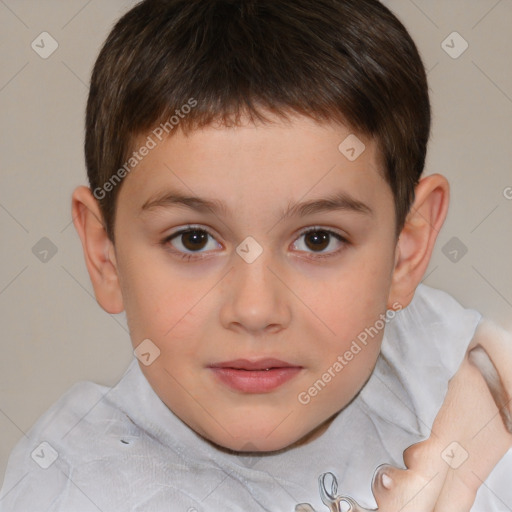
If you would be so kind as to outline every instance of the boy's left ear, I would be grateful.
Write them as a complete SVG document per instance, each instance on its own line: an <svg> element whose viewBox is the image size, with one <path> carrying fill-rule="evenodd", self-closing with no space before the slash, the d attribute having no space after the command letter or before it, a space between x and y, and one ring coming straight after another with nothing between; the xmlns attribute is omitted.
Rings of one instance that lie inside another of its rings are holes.
<svg viewBox="0 0 512 512"><path fill-rule="evenodd" d="M445 177L438 174L434 174L421 179L415 190L415 199L399 237L396 249L395 263L390 294L388 302L388 308L393 309L389 304L399 303L403 309L410 303L414 295L415 290L423 277L430 261L436 239L446 217L449 203L449 184Z"/></svg>

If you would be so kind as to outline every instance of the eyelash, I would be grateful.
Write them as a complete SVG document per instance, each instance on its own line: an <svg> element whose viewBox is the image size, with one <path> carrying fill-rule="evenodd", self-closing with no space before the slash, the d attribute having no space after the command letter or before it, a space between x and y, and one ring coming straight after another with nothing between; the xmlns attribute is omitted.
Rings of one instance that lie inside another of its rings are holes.
<svg viewBox="0 0 512 512"><path fill-rule="evenodd" d="M195 253L185 253L175 249L168 249L169 242L183 234L193 231L200 231L205 233L212 238L215 239L214 235L201 226L190 225L185 228L179 230L163 239L161 244L182 260L189 261L193 259L198 260L204 259L206 256L201 256L199 252ZM336 256L344 249L344 246L349 245L349 241L344 237L338 233L328 229L318 226L313 226L300 232L297 239L308 234L318 232L323 232L335 238L344 245L340 248L327 254L317 253L308 253L311 254L316 254L313 256L307 256L306 258L313 260L324 259Z"/></svg>

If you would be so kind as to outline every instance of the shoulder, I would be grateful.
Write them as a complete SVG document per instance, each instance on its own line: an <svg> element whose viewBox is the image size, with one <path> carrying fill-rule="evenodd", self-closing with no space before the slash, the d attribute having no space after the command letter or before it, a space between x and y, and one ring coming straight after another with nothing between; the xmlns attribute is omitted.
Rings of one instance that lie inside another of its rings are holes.
<svg viewBox="0 0 512 512"><path fill-rule="evenodd" d="M112 388L85 381L81 381L76 383L57 400L35 423L16 445L10 455L0 496L0 512L8 512L46 510L54 510L48 506L54 503L64 495L76 493L78 489L73 489L72 474L77 464L87 450L94 452L94 436L98 437L98 427L105 418L116 418L116 411L103 398ZM85 442L77 442L81 437Z"/></svg>
<svg viewBox="0 0 512 512"><path fill-rule="evenodd" d="M94 408L112 388L94 383L89 381L79 381L68 390L39 418L27 434L29 438L31 437L40 436L48 438L62 437L68 433L68 429L72 428Z"/></svg>
<svg viewBox="0 0 512 512"><path fill-rule="evenodd" d="M423 368L425 363L430 364L445 377L451 378L459 367L470 345L478 326L482 319L482 315L474 309L466 308L461 304L450 294L441 290L420 284L417 289L410 305L397 313L396 320L389 324L383 345L383 351L395 352L397 345L405 352L404 357L413 369L419 362Z"/></svg>
<svg viewBox="0 0 512 512"><path fill-rule="evenodd" d="M399 428L404 432L409 432L413 443L430 436L430 429L447 393L449 381L461 366L482 315L474 310L465 308L453 297L446 292L421 284L417 289L413 299L407 307L390 316L385 328L381 351L372 375L360 394L360 401L374 418L380 418L388 425Z"/></svg>

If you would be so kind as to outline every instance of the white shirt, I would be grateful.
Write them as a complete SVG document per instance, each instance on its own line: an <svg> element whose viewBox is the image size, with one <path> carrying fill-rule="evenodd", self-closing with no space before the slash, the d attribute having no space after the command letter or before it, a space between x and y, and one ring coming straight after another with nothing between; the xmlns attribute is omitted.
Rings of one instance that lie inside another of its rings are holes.
<svg viewBox="0 0 512 512"><path fill-rule="evenodd" d="M337 476L339 494L348 494L364 507L377 508L370 487L376 466L387 463L404 468L402 454L407 447L429 437L431 427L445 396L449 380L458 369L481 316L478 312L464 308L449 295L439 290L420 285L411 304L386 325L381 353L370 379L352 402L340 412L322 435L307 444L291 449L254 457L234 455L220 450L199 436L168 409L148 383L135 358L117 385L111 388L88 382L78 382L41 417L11 453L0 498L0 512L262 512L293 512L298 503L309 503L319 512L327 510L321 501L318 488L318 475L330 471ZM472 512L498 512L512 510L512 449L503 458L480 489Z"/></svg>

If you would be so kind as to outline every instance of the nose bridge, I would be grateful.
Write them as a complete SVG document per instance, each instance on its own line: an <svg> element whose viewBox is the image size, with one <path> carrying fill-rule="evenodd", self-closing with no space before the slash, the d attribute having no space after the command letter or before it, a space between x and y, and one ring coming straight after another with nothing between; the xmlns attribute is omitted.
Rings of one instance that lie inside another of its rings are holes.
<svg viewBox="0 0 512 512"><path fill-rule="evenodd" d="M269 249L257 249L249 239L246 246L243 242L237 249L237 253L234 257L234 267L230 277L230 288L223 310L223 321L225 325L235 324L252 331L264 330L271 326L275 328L284 326L289 322L290 312L287 300L286 288L274 274L279 272L279 265Z"/></svg>

